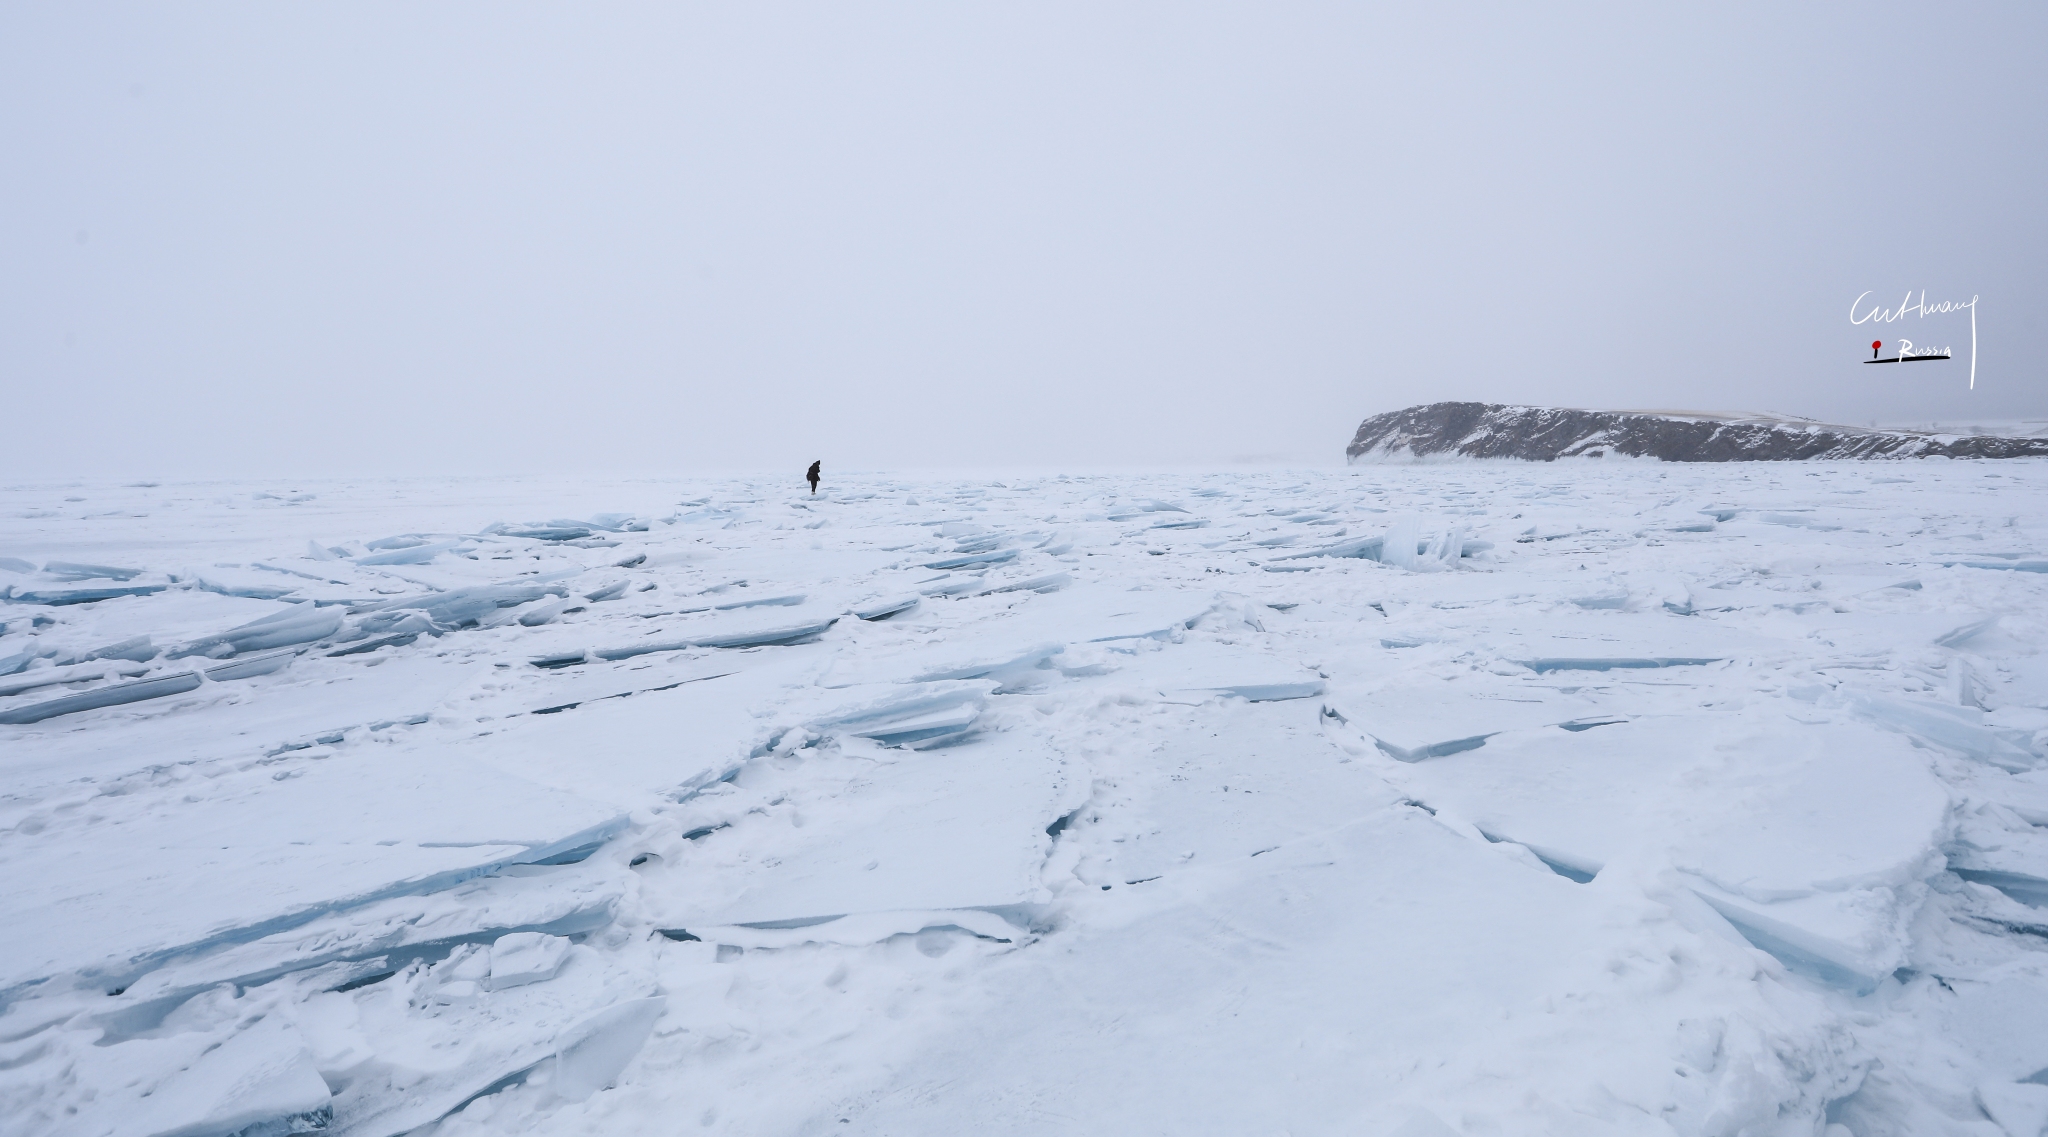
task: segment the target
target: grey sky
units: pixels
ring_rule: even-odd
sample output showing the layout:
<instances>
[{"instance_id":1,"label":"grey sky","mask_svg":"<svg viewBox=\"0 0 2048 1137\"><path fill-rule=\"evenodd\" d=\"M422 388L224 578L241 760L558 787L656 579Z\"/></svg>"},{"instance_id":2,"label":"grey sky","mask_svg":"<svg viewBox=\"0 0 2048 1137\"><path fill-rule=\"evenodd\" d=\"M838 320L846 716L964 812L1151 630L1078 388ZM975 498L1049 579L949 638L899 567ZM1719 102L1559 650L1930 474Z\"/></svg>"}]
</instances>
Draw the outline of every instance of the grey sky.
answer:
<instances>
[{"instance_id":1,"label":"grey sky","mask_svg":"<svg viewBox=\"0 0 2048 1137\"><path fill-rule=\"evenodd\" d=\"M2039 4L1471 6L1334 4L16 4L0 8L0 350L5 476L692 469L696 468L1230 461L1270 456L1334 462L1363 415L1449 397L1569 405L1769 410L1853 422L2046 417L2048 7ZM1980 296L1977 391L1966 391L1968 315L1851 326L1849 302L1866 289L1890 307L1909 289L1933 302ZM1950 363L1861 368L1878 337L1957 346Z\"/></svg>"}]
</instances>

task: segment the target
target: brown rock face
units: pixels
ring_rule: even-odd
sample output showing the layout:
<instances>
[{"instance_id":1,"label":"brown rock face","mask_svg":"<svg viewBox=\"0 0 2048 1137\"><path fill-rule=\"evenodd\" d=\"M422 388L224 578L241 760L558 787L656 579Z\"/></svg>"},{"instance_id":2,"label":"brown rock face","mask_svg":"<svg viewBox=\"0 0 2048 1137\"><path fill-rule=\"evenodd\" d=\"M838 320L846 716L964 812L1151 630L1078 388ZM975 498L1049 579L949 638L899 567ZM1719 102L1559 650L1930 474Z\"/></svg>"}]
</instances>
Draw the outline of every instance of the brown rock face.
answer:
<instances>
[{"instance_id":1,"label":"brown rock face","mask_svg":"<svg viewBox=\"0 0 2048 1137\"><path fill-rule=\"evenodd\" d=\"M1414 459L1437 455L1550 461L1563 457L1626 456L1697 462L1804 460L1808 459L2001 458L2048 456L2048 438L1955 435L1901 430L1862 429L1766 416L1733 418L1683 412L1607 411L1444 401L1366 418L1346 452L1350 462Z\"/></svg>"}]
</instances>

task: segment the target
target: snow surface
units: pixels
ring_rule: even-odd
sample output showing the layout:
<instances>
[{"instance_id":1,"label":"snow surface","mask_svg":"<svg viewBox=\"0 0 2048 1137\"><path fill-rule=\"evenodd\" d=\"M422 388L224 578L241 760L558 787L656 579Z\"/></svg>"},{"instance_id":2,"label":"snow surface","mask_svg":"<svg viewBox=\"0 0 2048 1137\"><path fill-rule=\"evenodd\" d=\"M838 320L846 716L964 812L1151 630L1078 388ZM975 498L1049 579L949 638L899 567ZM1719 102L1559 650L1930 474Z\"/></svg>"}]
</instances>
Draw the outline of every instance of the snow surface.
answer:
<instances>
[{"instance_id":1,"label":"snow surface","mask_svg":"<svg viewBox=\"0 0 2048 1137\"><path fill-rule=\"evenodd\" d=\"M796 478L615 482L545 480L18 486L0 492L0 1130L25 1137L698 1133L2041 1135L2048 1097L2048 461L1748 466L1486 464L1309 471L964 477L844 476L813 498Z\"/></svg>"}]
</instances>

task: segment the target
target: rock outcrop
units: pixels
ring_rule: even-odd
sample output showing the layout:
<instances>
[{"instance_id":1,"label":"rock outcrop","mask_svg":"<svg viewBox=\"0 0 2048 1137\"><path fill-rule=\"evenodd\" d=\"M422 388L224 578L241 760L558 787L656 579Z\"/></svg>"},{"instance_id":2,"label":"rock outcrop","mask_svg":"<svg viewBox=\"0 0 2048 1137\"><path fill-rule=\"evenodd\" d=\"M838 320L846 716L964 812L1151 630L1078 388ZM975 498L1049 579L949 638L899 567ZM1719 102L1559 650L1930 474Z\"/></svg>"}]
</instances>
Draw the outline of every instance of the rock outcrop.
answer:
<instances>
[{"instance_id":1,"label":"rock outcrop","mask_svg":"<svg viewBox=\"0 0 2048 1137\"><path fill-rule=\"evenodd\" d=\"M1667 461L1721 462L1824 459L1989 458L2048 456L2048 438L1948 434L1920 431L1848 427L1770 415L1728 416L1672 411L1611 411L1443 401L1366 418L1346 452L1350 462L1399 461L1434 457L1501 458L1548 461L1569 457L1647 457Z\"/></svg>"}]
</instances>

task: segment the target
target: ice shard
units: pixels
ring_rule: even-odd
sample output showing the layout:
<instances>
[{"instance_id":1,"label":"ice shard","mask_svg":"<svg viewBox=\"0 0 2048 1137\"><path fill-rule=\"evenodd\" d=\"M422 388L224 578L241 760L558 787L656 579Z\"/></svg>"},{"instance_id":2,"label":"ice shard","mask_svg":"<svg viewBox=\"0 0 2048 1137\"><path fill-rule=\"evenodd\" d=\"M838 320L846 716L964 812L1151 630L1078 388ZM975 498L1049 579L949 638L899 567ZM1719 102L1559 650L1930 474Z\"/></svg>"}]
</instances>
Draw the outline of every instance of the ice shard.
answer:
<instances>
[{"instance_id":1,"label":"ice shard","mask_svg":"<svg viewBox=\"0 0 2048 1137\"><path fill-rule=\"evenodd\" d=\"M53 560L46 563L43 570L47 574L60 580L71 581L94 579L108 579L118 581L127 581L141 574L143 570Z\"/></svg>"},{"instance_id":2,"label":"ice shard","mask_svg":"<svg viewBox=\"0 0 2048 1137\"><path fill-rule=\"evenodd\" d=\"M143 701L188 692L199 687L203 681L197 671L117 684L26 706L0 711L0 724L31 724L62 715Z\"/></svg>"},{"instance_id":3,"label":"ice shard","mask_svg":"<svg viewBox=\"0 0 2048 1137\"><path fill-rule=\"evenodd\" d=\"M247 651L274 648L313 642L335 634L342 625L342 611L334 607L321 608L310 603L303 603L220 634L196 640L170 653L169 658L175 659L195 655L221 656Z\"/></svg>"},{"instance_id":4,"label":"ice shard","mask_svg":"<svg viewBox=\"0 0 2048 1137\"><path fill-rule=\"evenodd\" d=\"M460 539L442 542L405 547L355 558L354 563L365 566L409 565L426 564L441 554L454 550L464 544Z\"/></svg>"},{"instance_id":5,"label":"ice shard","mask_svg":"<svg viewBox=\"0 0 2048 1137\"><path fill-rule=\"evenodd\" d=\"M66 589L39 589L13 592L8 598L14 602L58 606L87 603L128 596L145 596L165 591L168 585L147 585L119 586Z\"/></svg>"}]
</instances>

